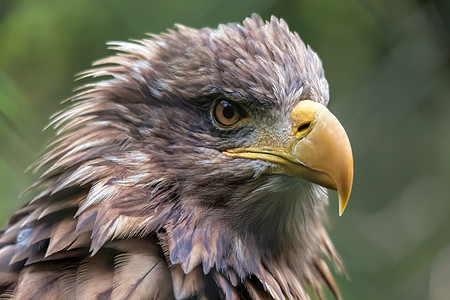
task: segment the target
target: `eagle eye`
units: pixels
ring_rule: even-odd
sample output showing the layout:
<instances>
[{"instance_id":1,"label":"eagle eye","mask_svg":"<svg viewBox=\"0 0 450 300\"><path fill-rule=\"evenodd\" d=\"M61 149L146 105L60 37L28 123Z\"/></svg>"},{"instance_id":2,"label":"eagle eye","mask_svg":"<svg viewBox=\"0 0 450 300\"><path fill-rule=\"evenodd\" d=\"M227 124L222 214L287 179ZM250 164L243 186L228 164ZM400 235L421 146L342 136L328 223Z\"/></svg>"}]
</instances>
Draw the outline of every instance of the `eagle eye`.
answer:
<instances>
[{"instance_id":1,"label":"eagle eye","mask_svg":"<svg viewBox=\"0 0 450 300\"><path fill-rule=\"evenodd\" d=\"M217 124L221 127L229 127L234 125L240 121L243 117L243 112L239 105L231 101L227 100L219 100L214 103L211 111L214 119Z\"/></svg>"}]
</instances>

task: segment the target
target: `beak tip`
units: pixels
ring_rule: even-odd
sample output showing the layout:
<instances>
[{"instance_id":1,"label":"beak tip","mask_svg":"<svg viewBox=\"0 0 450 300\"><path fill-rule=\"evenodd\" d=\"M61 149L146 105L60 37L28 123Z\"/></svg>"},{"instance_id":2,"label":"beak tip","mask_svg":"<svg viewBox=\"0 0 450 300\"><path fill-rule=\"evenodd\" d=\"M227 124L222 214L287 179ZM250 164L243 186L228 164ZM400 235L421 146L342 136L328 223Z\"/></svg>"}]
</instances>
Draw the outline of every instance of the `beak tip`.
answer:
<instances>
[{"instance_id":1,"label":"beak tip","mask_svg":"<svg viewBox=\"0 0 450 300\"><path fill-rule=\"evenodd\" d=\"M348 203L349 196L347 197L345 197L339 196L339 216L342 216Z\"/></svg>"}]
</instances>

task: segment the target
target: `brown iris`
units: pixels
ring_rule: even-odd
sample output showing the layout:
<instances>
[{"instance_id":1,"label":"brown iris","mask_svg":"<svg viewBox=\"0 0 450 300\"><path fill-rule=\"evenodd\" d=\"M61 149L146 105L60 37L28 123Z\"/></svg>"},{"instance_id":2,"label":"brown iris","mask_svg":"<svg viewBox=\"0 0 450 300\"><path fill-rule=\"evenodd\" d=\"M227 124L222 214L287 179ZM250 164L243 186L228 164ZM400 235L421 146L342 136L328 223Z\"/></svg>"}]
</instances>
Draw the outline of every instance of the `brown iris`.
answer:
<instances>
[{"instance_id":1,"label":"brown iris","mask_svg":"<svg viewBox=\"0 0 450 300\"><path fill-rule=\"evenodd\" d=\"M236 103L226 100L218 100L214 105L212 110L213 116L218 125L224 127L229 127L235 124L242 119L241 111L240 107Z\"/></svg>"}]
</instances>

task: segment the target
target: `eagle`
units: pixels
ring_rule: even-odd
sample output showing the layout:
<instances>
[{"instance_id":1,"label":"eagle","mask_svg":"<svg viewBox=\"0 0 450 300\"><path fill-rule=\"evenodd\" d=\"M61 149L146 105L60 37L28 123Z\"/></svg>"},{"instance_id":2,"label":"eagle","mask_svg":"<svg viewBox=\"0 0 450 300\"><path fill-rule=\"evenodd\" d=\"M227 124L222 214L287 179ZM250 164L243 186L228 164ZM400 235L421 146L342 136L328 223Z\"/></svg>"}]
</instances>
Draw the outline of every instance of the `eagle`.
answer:
<instances>
[{"instance_id":1,"label":"eagle","mask_svg":"<svg viewBox=\"0 0 450 300\"><path fill-rule=\"evenodd\" d=\"M337 300L341 297L328 265L343 272L342 263L328 236L324 225L328 189L337 190L339 199L339 215L344 211L351 192L353 177L353 163L351 147L343 126L326 107L329 101L328 85L319 57L283 20L272 17L267 22L255 14L241 22L219 25L217 29L194 29L180 25L164 33L126 42L111 42L110 46L116 53L110 57L95 62L92 69L80 74L78 78L92 78L70 100L69 107L52 117L51 126L55 128L56 137L32 167L41 177L29 188L34 198L11 217L5 230L0 233L0 299L307 299L324 297L324 287L328 287Z\"/></svg>"}]
</instances>

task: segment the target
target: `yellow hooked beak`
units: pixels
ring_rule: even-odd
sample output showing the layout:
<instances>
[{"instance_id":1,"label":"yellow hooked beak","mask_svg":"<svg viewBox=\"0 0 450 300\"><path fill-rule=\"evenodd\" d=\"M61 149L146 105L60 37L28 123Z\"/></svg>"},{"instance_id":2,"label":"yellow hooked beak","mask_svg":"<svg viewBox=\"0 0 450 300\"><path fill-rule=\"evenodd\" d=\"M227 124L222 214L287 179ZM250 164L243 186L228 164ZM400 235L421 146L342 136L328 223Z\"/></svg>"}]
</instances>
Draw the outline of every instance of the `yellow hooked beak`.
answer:
<instances>
[{"instance_id":1,"label":"yellow hooked beak","mask_svg":"<svg viewBox=\"0 0 450 300\"><path fill-rule=\"evenodd\" d=\"M350 143L343 127L337 119L324 105L309 100L305 100L298 103L291 112L291 119L293 131L290 140L283 146L259 145L249 148L239 148L228 150L222 153L228 156L238 158L259 159L273 163L274 167L269 170L272 174L284 174L299 177L333 190L337 190L339 198L339 216L343 213L350 197L353 178L353 161Z\"/></svg>"}]
</instances>

